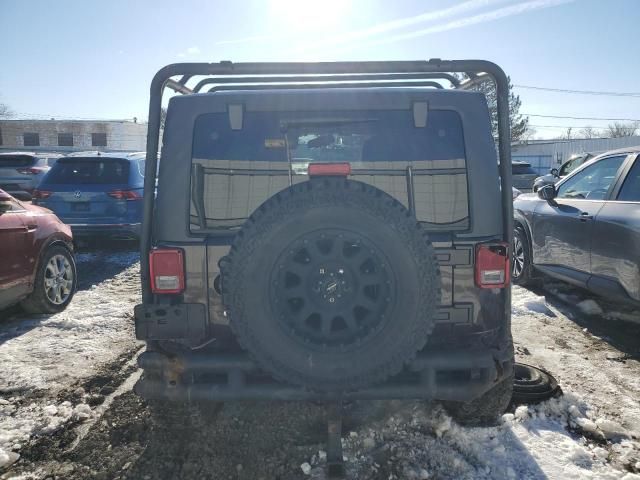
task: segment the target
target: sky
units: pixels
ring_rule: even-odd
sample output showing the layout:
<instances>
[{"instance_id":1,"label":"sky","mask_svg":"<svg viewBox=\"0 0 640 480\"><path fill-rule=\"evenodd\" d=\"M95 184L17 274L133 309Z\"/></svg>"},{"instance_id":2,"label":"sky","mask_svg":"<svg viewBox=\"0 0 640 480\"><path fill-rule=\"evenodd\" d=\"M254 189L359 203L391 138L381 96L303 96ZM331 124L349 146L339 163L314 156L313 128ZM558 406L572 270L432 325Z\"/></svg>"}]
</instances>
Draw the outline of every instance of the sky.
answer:
<instances>
[{"instance_id":1,"label":"sky","mask_svg":"<svg viewBox=\"0 0 640 480\"><path fill-rule=\"evenodd\" d=\"M544 116L640 119L640 0L277 0L211 1L115 0L103 1L73 0L0 0L0 103L8 104L18 118L147 119L149 86L154 73L164 65L177 62L258 61L290 61L464 59L475 58L496 61L517 85L559 89L636 93L624 96L573 94L515 87L522 100L521 113L529 114L538 138L552 138L563 133L568 125L578 129L585 126L606 127L608 120L549 118Z\"/></svg>"}]
</instances>

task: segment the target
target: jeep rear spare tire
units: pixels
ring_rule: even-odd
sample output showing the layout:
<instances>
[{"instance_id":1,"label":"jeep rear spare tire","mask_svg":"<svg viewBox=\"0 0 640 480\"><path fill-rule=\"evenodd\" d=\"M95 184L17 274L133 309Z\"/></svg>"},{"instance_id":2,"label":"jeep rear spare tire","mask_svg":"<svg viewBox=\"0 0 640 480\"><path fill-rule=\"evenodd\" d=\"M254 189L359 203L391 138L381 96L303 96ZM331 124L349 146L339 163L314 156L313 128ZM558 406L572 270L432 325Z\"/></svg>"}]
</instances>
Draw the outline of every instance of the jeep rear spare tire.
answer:
<instances>
[{"instance_id":1,"label":"jeep rear spare tire","mask_svg":"<svg viewBox=\"0 0 640 480\"><path fill-rule=\"evenodd\" d=\"M382 191L364 183L338 178L321 178L312 180L287 188L265 202L252 214L234 240L229 256L221 260L223 299L231 326L241 344L264 369L280 380L317 390L334 391L353 389L379 382L398 372L426 344L440 298L440 277L434 251L424 231L403 205Z\"/></svg>"}]
</instances>

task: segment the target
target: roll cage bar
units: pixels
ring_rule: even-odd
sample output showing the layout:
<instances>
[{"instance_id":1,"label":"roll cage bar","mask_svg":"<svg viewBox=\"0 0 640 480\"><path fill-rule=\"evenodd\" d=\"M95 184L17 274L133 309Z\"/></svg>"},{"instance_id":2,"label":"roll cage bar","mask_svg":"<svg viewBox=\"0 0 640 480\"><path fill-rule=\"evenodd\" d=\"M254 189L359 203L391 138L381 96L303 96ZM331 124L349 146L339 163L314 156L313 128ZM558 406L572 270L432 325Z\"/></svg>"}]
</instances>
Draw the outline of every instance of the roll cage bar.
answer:
<instances>
[{"instance_id":1,"label":"roll cage bar","mask_svg":"<svg viewBox=\"0 0 640 480\"><path fill-rule=\"evenodd\" d=\"M503 240L511 244L513 220L510 133L508 96L508 81L505 73L497 64L482 60L451 60L432 59L419 61L284 63L234 63L227 61L216 63L183 63L167 65L158 71L151 82L144 185L143 222L140 242L142 295L144 304L153 300L149 282L149 253L151 246L151 237L157 172L162 100L165 87L182 94L197 94L207 85L214 85L209 91L283 88L288 85L294 88L335 88L416 86L442 88L435 80L449 81L453 89L466 89L491 79L496 85L498 126L498 146L503 222ZM470 80L461 82L452 73L465 73ZM191 87L186 84L195 76L204 78ZM506 306L510 310L510 301Z\"/></svg>"}]
</instances>

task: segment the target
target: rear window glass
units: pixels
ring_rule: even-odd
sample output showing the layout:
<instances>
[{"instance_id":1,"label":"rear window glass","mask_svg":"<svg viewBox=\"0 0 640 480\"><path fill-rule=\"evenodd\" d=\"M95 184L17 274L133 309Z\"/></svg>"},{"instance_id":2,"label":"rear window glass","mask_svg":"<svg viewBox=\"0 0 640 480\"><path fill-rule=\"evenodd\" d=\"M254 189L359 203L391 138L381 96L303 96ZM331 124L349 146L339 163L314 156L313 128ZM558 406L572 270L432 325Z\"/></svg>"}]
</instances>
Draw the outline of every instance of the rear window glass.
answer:
<instances>
[{"instance_id":1,"label":"rear window glass","mask_svg":"<svg viewBox=\"0 0 640 480\"><path fill-rule=\"evenodd\" d=\"M27 167L35 165L37 158L27 155L0 155L0 168L7 167Z\"/></svg>"},{"instance_id":2,"label":"rear window glass","mask_svg":"<svg viewBox=\"0 0 640 480\"><path fill-rule=\"evenodd\" d=\"M512 164L512 174L516 175L533 174L537 174L536 170L535 170L528 164Z\"/></svg>"},{"instance_id":3,"label":"rear window glass","mask_svg":"<svg viewBox=\"0 0 640 480\"><path fill-rule=\"evenodd\" d=\"M111 159L89 158L85 159L79 158L71 159L59 159L49 172L45 179L46 184L121 184L128 183L129 177L129 162L125 160L115 159Z\"/></svg>"},{"instance_id":4,"label":"rear window glass","mask_svg":"<svg viewBox=\"0 0 640 480\"><path fill-rule=\"evenodd\" d=\"M245 219L264 201L289 185L289 161L291 162L292 184L307 180L307 166L313 162L349 162L353 171L350 178L371 184L385 191L407 206L407 166L412 168L417 219L423 222L448 229L468 229L468 199L464 139L461 119L457 112L446 110L429 110L426 128L414 127L413 111L371 111L303 112L244 112L242 130L231 130L228 113L205 114L196 119L193 142L191 224L192 231L241 226Z\"/></svg>"}]
</instances>

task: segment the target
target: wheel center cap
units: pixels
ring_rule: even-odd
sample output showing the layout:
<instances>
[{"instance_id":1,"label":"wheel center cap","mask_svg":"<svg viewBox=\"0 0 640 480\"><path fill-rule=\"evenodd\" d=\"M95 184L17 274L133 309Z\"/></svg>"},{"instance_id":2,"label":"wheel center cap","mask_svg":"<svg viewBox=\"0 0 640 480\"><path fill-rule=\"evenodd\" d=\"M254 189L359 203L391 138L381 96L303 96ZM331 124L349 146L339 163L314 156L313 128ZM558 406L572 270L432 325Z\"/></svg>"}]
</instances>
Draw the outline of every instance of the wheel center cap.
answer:
<instances>
[{"instance_id":1,"label":"wheel center cap","mask_svg":"<svg viewBox=\"0 0 640 480\"><path fill-rule=\"evenodd\" d=\"M343 300L345 296L351 291L351 287L350 282L345 274L345 269L341 267L332 268L320 267L314 283L313 289L317 299L326 304L333 305Z\"/></svg>"}]
</instances>

